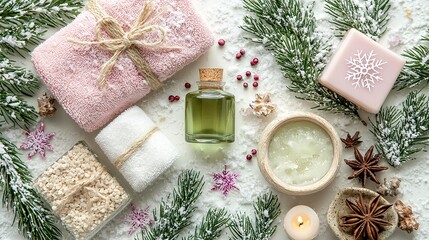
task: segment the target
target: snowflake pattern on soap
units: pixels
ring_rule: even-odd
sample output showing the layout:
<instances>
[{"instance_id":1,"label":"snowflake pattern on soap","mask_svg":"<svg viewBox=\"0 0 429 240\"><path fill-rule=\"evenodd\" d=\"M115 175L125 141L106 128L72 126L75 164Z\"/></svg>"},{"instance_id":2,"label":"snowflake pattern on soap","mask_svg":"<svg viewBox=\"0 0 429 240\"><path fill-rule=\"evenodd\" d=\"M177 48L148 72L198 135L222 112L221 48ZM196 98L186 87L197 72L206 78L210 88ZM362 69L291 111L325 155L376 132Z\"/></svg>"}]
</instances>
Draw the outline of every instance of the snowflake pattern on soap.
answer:
<instances>
[{"instance_id":1,"label":"snowflake pattern on soap","mask_svg":"<svg viewBox=\"0 0 429 240\"><path fill-rule=\"evenodd\" d=\"M376 55L373 50L369 53L365 53L361 50L357 50L355 54L347 60L347 65L349 69L347 73L345 80L352 81L352 85L356 88L366 88L369 92L375 87L376 82L383 81L383 79L380 75L380 71L387 62L376 58Z\"/></svg>"},{"instance_id":2,"label":"snowflake pattern on soap","mask_svg":"<svg viewBox=\"0 0 429 240\"><path fill-rule=\"evenodd\" d=\"M223 195L226 197L232 189L233 190L239 190L239 188L237 187L235 182L238 178L239 174L237 173L232 173L227 170L227 166L225 164L224 170L218 173L213 173L212 175L213 179L215 182L211 190L215 190L222 191Z\"/></svg>"},{"instance_id":3,"label":"snowflake pattern on soap","mask_svg":"<svg viewBox=\"0 0 429 240\"><path fill-rule=\"evenodd\" d=\"M46 150L53 151L53 147L50 143L50 141L55 135L55 133L45 133L45 126L43 122L42 122L36 130L32 131L26 131L25 134L28 140L20 145L20 149L30 150L30 151L27 155L28 159L31 159L35 154L39 153L42 159L45 159L46 154Z\"/></svg>"}]
</instances>

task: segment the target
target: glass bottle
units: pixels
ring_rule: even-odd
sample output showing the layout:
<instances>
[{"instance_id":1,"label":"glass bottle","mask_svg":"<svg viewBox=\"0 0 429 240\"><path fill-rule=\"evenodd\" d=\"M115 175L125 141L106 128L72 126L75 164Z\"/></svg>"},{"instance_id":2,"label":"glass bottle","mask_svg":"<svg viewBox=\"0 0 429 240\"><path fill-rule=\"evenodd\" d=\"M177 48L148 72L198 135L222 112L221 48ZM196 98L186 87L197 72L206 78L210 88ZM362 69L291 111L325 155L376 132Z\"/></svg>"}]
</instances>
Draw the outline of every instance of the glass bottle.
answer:
<instances>
[{"instance_id":1,"label":"glass bottle","mask_svg":"<svg viewBox=\"0 0 429 240\"><path fill-rule=\"evenodd\" d=\"M198 82L199 90L186 94L185 121L185 137L187 142L196 143L211 143L234 142L235 138L235 99L234 95L223 90L224 82L222 82L223 73L223 69L219 68L204 68L199 70L200 76L200 81Z\"/></svg>"}]
</instances>

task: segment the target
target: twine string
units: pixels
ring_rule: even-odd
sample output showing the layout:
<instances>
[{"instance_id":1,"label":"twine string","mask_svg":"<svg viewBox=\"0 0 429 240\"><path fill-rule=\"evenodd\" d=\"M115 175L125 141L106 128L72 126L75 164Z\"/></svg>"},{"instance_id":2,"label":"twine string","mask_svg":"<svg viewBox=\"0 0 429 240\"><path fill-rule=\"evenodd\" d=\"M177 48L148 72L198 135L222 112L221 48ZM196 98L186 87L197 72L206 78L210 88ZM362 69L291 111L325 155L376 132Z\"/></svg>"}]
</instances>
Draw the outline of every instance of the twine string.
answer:
<instances>
[{"instance_id":1,"label":"twine string","mask_svg":"<svg viewBox=\"0 0 429 240\"><path fill-rule=\"evenodd\" d=\"M95 28L95 41L83 41L69 38L69 41L77 44L88 45L97 45L108 51L113 53L112 57L102 65L101 71L97 81L100 87L104 87L108 76L122 54L126 53L136 67L139 72L146 80L151 89L155 90L161 88L161 83L157 78L150 68L148 64L139 51L138 47L153 48L159 48L171 50L174 49L180 49L180 47L172 47L162 46L167 39L167 30L162 26L151 23L160 18L163 11L155 15L154 7L152 2L146 2L138 17L131 27L128 32L125 32L120 23L115 19L107 14L101 7L96 0L89 0L85 8L93 14L97 21ZM152 33L156 33L157 38L151 42L141 38ZM107 34L111 38L103 38L103 32Z\"/></svg>"},{"instance_id":2,"label":"twine string","mask_svg":"<svg viewBox=\"0 0 429 240\"><path fill-rule=\"evenodd\" d=\"M116 159L113 163L118 169L121 168L124 163L141 147L155 132L159 130L159 128L157 127L153 127L150 131L145 134L144 134L138 139L137 139L129 149L118 157Z\"/></svg>"}]
</instances>

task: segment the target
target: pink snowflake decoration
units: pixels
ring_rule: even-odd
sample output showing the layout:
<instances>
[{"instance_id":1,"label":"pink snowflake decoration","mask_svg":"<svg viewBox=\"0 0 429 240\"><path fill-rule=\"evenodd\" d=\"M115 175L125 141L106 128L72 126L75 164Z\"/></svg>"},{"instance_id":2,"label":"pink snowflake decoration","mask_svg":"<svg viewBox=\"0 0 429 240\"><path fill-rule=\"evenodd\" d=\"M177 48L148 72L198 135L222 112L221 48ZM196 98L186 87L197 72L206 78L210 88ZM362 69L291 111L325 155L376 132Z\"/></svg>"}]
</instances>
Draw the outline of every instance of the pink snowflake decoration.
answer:
<instances>
[{"instance_id":1,"label":"pink snowflake decoration","mask_svg":"<svg viewBox=\"0 0 429 240\"><path fill-rule=\"evenodd\" d=\"M140 209L136 208L134 204L131 204L131 213L126 217L125 222L126 223L131 225L130 230L129 228L128 234L130 235L138 229L144 229L149 225L154 223L154 222L149 216L149 207L148 207L144 209Z\"/></svg>"},{"instance_id":2,"label":"pink snowflake decoration","mask_svg":"<svg viewBox=\"0 0 429 240\"><path fill-rule=\"evenodd\" d=\"M37 129L31 132L32 131L26 131L25 134L27 138L27 141L21 144L20 147L21 149L30 150L30 151L27 155L28 159L29 159L38 153L39 153L43 160L44 159L45 159L46 154L46 150L53 151L53 147L50 143L50 141L55 135L55 133L45 133L45 126L43 122L42 121Z\"/></svg>"},{"instance_id":3,"label":"pink snowflake decoration","mask_svg":"<svg viewBox=\"0 0 429 240\"><path fill-rule=\"evenodd\" d=\"M236 185L235 180L236 181L239 175L238 173L230 173L227 169L226 164L225 167L220 173L213 173L212 175L215 182L211 190L218 190L222 191L223 195L226 197L230 191L234 189L239 190L239 189Z\"/></svg>"}]
</instances>

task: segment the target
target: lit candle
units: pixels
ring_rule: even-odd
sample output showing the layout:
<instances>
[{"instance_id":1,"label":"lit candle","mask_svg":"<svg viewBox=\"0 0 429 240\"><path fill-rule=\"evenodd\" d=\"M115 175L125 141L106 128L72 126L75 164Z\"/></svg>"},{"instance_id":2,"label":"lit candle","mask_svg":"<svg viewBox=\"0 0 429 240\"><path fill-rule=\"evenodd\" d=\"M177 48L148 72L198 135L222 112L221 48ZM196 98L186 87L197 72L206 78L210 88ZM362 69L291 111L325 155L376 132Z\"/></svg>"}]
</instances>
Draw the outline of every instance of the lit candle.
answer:
<instances>
[{"instance_id":1,"label":"lit candle","mask_svg":"<svg viewBox=\"0 0 429 240\"><path fill-rule=\"evenodd\" d=\"M322 178L328 171L332 165L333 157L333 145L330 137L324 129L315 123L308 121L297 121L288 123L280 127L274 135L269 146L269 163L274 174L286 184L298 186L305 186L316 182Z\"/></svg>"},{"instance_id":2,"label":"lit candle","mask_svg":"<svg viewBox=\"0 0 429 240\"><path fill-rule=\"evenodd\" d=\"M287 233L292 239L297 240L309 240L313 239L318 235L319 231L319 219L315 211L309 207L302 205L298 205L289 210L285 217L284 222L284 227Z\"/></svg>"}]
</instances>

